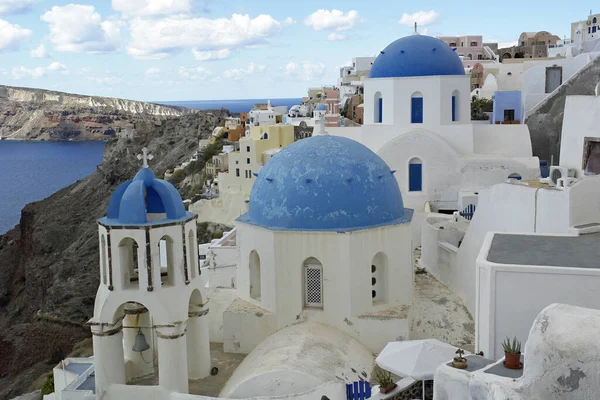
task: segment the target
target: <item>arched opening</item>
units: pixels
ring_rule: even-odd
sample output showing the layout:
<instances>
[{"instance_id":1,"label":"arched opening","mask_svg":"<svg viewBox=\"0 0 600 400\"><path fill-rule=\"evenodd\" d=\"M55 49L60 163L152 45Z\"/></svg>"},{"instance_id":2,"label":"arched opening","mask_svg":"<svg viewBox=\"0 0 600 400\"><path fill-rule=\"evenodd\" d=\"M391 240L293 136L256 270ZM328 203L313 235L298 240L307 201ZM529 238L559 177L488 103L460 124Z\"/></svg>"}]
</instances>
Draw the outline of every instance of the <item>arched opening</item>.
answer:
<instances>
[{"instance_id":1,"label":"arched opening","mask_svg":"<svg viewBox=\"0 0 600 400\"><path fill-rule=\"evenodd\" d=\"M510 53L505 53L502 55L502 59L511 59L512 57Z\"/></svg>"},{"instance_id":2,"label":"arched opening","mask_svg":"<svg viewBox=\"0 0 600 400\"><path fill-rule=\"evenodd\" d=\"M411 123L423 123L423 96L420 92L416 92L411 95Z\"/></svg>"},{"instance_id":3,"label":"arched opening","mask_svg":"<svg viewBox=\"0 0 600 400\"><path fill-rule=\"evenodd\" d=\"M459 106L459 92L458 90L454 90L452 94L452 122L459 121L459 115L460 111Z\"/></svg>"},{"instance_id":4,"label":"arched opening","mask_svg":"<svg viewBox=\"0 0 600 400\"><path fill-rule=\"evenodd\" d=\"M387 302L387 283L388 259L386 254L382 252L378 252L373 258L371 266L371 296L373 304L384 302Z\"/></svg>"},{"instance_id":5,"label":"arched opening","mask_svg":"<svg viewBox=\"0 0 600 400\"><path fill-rule=\"evenodd\" d=\"M422 183L422 163L421 159L417 158L412 158L409 162L409 191L412 192L422 191L423 184Z\"/></svg>"},{"instance_id":6,"label":"arched opening","mask_svg":"<svg viewBox=\"0 0 600 400\"><path fill-rule=\"evenodd\" d=\"M123 238L119 244L119 256L121 273L122 275L123 289L132 288L139 288L139 272L138 255L139 247L136 241L131 238Z\"/></svg>"},{"instance_id":7,"label":"arched opening","mask_svg":"<svg viewBox=\"0 0 600 400\"><path fill-rule=\"evenodd\" d=\"M167 234L160 239L158 244L159 250L160 275L161 277L161 285L165 285L174 286L175 282L174 265L173 240Z\"/></svg>"},{"instance_id":8,"label":"arched opening","mask_svg":"<svg viewBox=\"0 0 600 400\"><path fill-rule=\"evenodd\" d=\"M513 173L509 175L508 178L511 179L521 180L522 178L520 174L516 173Z\"/></svg>"},{"instance_id":9,"label":"arched opening","mask_svg":"<svg viewBox=\"0 0 600 400\"><path fill-rule=\"evenodd\" d=\"M470 60L474 59L473 58L472 54L468 54L467 58Z\"/></svg>"},{"instance_id":10,"label":"arched opening","mask_svg":"<svg viewBox=\"0 0 600 400\"><path fill-rule=\"evenodd\" d=\"M158 381L159 368L156 368L158 355L154 326L152 317L148 309L143 304L136 302L127 302L118 308L115 314L115 320L120 320L122 317L123 331L123 343L122 341L126 378L127 385L142 385L145 380Z\"/></svg>"},{"instance_id":11,"label":"arched opening","mask_svg":"<svg viewBox=\"0 0 600 400\"><path fill-rule=\"evenodd\" d=\"M198 255L197 257L198 246L193 230L190 230L188 234L188 245L189 263L188 267L189 275L189 280L193 279L196 275L196 266L198 262Z\"/></svg>"},{"instance_id":12,"label":"arched opening","mask_svg":"<svg viewBox=\"0 0 600 400\"><path fill-rule=\"evenodd\" d=\"M323 308L323 268L321 262L312 256L304 261L302 265L303 271L303 281L304 307L311 308Z\"/></svg>"},{"instance_id":13,"label":"arched opening","mask_svg":"<svg viewBox=\"0 0 600 400\"><path fill-rule=\"evenodd\" d=\"M101 238L100 254L101 274L101 280L102 284L107 285L108 283L108 277L107 256L106 239L105 235L102 235Z\"/></svg>"},{"instance_id":14,"label":"arched opening","mask_svg":"<svg viewBox=\"0 0 600 400\"><path fill-rule=\"evenodd\" d=\"M250 285L249 287L250 297L257 300L261 300L261 275L260 258L257 252L254 250L250 252L249 261L249 267L250 279L249 281Z\"/></svg>"},{"instance_id":15,"label":"arched opening","mask_svg":"<svg viewBox=\"0 0 600 400\"><path fill-rule=\"evenodd\" d=\"M263 134L263 139L268 139L268 134L266 133Z\"/></svg>"},{"instance_id":16,"label":"arched opening","mask_svg":"<svg viewBox=\"0 0 600 400\"><path fill-rule=\"evenodd\" d=\"M593 17L592 22L594 24L598 23L597 22L597 18L595 17Z\"/></svg>"},{"instance_id":17,"label":"arched opening","mask_svg":"<svg viewBox=\"0 0 600 400\"><path fill-rule=\"evenodd\" d=\"M383 101L382 96L380 92L376 92L374 98L374 122L377 123L382 123L383 121Z\"/></svg>"},{"instance_id":18,"label":"arched opening","mask_svg":"<svg viewBox=\"0 0 600 400\"><path fill-rule=\"evenodd\" d=\"M205 301L199 289L194 289L190 297L188 312L188 319L186 329L186 345L188 373L188 379L196 380L201 379L210 375L211 367L211 361L209 337L209 324L208 317L205 316L209 310L205 306Z\"/></svg>"}]
</instances>

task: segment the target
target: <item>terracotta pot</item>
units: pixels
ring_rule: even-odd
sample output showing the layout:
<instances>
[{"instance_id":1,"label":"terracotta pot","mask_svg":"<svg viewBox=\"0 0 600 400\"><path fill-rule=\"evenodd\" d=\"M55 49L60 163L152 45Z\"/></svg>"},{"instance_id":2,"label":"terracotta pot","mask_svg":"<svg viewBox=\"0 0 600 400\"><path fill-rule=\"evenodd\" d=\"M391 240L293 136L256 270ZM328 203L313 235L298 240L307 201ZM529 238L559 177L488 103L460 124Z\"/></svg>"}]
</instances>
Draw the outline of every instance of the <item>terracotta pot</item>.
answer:
<instances>
[{"instance_id":1,"label":"terracotta pot","mask_svg":"<svg viewBox=\"0 0 600 400\"><path fill-rule=\"evenodd\" d=\"M521 353L515 354L513 354L505 353L505 357L504 366L509 369L521 369L522 367L520 360Z\"/></svg>"},{"instance_id":2,"label":"terracotta pot","mask_svg":"<svg viewBox=\"0 0 600 400\"><path fill-rule=\"evenodd\" d=\"M460 369L466 369L467 367L467 359L462 357L461 358L457 358L455 357L452 362L452 366L455 368Z\"/></svg>"},{"instance_id":3,"label":"terracotta pot","mask_svg":"<svg viewBox=\"0 0 600 400\"><path fill-rule=\"evenodd\" d=\"M397 384L395 383L392 384L384 388L380 387L380 392L384 394L388 393L395 389L397 386Z\"/></svg>"}]
</instances>

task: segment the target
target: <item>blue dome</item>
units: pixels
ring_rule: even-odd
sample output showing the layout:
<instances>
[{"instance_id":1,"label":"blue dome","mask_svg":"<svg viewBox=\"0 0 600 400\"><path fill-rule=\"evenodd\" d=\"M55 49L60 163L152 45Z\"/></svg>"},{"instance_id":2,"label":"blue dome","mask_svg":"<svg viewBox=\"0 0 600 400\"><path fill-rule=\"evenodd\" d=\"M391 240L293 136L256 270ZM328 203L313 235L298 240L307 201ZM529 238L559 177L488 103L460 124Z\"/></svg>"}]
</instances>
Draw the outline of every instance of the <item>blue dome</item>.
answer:
<instances>
[{"instance_id":1,"label":"blue dome","mask_svg":"<svg viewBox=\"0 0 600 400\"><path fill-rule=\"evenodd\" d=\"M316 110L322 111L326 111L327 110L327 106L324 104L318 104L315 109Z\"/></svg>"},{"instance_id":2,"label":"blue dome","mask_svg":"<svg viewBox=\"0 0 600 400\"><path fill-rule=\"evenodd\" d=\"M381 78L450 75L465 75L464 68L460 59L453 49L444 42L434 37L416 34L398 39L386 47L377 57L370 70L369 78Z\"/></svg>"},{"instance_id":3,"label":"blue dome","mask_svg":"<svg viewBox=\"0 0 600 400\"><path fill-rule=\"evenodd\" d=\"M148 224L147 214L167 214L165 219L149 221L153 224L183 219L194 215L186 211L179 193L173 185L163 180L158 180L149 168L142 168L133 179L123 183L114 192L109 203L107 216L100 221L109 225Z\"/></svg>"},{"instance_id":4,"label":"blue dome","mask_svg":"<svg viewBox=\"0 0 600 400\"><path fill-rule=\"evenodd\" d=\"M410 221L413 210L405 210L400 190L392 171L382 159L362 144L347 138L325 135L300 140L282 149L262 168L252 188L248 212L238 220L271 229L292 230L330 230L337 231L352 230Z\"/></svg>"}]
</instances>

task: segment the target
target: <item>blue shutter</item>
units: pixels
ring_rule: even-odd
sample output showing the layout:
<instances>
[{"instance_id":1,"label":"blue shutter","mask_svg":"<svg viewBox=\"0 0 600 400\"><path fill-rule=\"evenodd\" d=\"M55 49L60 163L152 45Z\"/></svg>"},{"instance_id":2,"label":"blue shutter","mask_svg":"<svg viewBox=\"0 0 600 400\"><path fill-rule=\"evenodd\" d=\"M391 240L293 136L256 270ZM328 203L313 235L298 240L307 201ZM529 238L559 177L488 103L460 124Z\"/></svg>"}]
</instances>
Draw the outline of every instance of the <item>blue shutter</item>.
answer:
<instances>
[{"instance_id":1,"label":"blue shutter","mask_svg":"<svg viewBox=\"0 0 600 400\"><path fill-rule=\"evenodd\" d=\"M382 107L383 109L383 103L382 98L379 98L378 101L378 123L382 123L382 118L383 112Z\"/></svg>"},{"instance_id":2,"label":"blue shutter","mask_svg":"<svg viewBox=\"0 0 600 400\"><path fill-rule=\"evenodd\" d=\"M452 121L456 121L456 96L452 96Z\"/></svg>"},{"instance_id":3,"label":"blue shutter","mask_svg":"<svg viewBox=\"0 0 600 400\"><path fill-rule=\"evenodd\" d=\"M409 191L422 191L422 164L409 164Z\"/></svg>"},{"instance_id":4,"label":"blue shutter","mask_svg":"<svg viewBox=\"0 0 600 400\"><path fill-rule=\"evenodd\" d=\"M412 123L423 123L423 100L422 96L417 98L412 98L411 101L412 99L411 106L412 104L411 111L412 111L411 120Z\"/></svg>"}]
</instances>

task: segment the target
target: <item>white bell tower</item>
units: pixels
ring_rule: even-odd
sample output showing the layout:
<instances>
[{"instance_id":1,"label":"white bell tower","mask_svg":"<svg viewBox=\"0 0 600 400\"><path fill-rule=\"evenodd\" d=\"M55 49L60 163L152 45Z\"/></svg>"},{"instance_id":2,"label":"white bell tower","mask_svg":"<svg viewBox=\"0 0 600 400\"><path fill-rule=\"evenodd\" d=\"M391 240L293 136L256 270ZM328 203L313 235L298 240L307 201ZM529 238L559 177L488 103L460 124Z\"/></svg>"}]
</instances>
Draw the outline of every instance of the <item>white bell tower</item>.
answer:
<instances>
[{"instance_id":1,"label":"white bell tower","mask_svg":"<svg viewBox=\"0 0 600 400\"><path fill-rule=\"evenodd\" d=\"M200 279L197 239L197 215L186 211L177 189L166 181L157 179L147 165L152 157L144 147L143 154L137 157L143 161L143 167L132 180L125 182L116 189L110 201L107 216L98 220L100 252L100 285L97 292L93 317L89 322L93 334L96 393L97 399L106 398L110 385L127 383L142 377L158 376L158 385L170 392L188 393L188 380L208 376L211 368L207 318L202 318L209 312Z\"/></svg>"}]
</instances>

